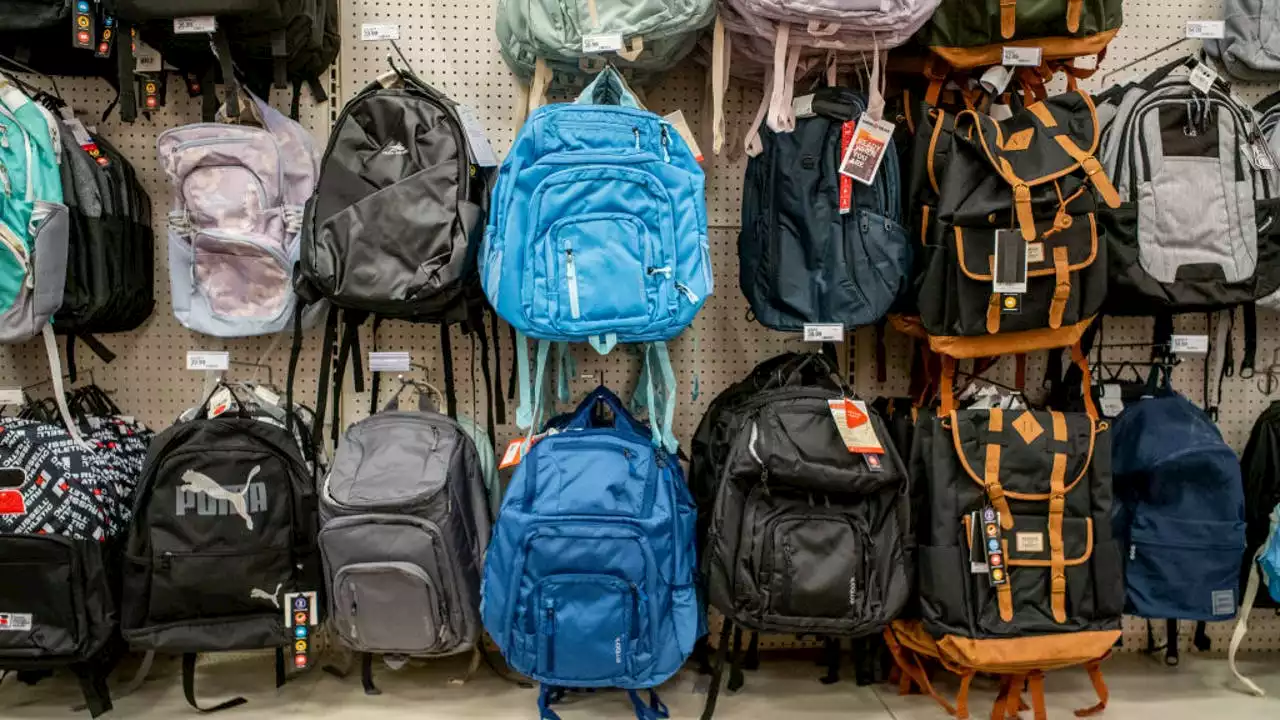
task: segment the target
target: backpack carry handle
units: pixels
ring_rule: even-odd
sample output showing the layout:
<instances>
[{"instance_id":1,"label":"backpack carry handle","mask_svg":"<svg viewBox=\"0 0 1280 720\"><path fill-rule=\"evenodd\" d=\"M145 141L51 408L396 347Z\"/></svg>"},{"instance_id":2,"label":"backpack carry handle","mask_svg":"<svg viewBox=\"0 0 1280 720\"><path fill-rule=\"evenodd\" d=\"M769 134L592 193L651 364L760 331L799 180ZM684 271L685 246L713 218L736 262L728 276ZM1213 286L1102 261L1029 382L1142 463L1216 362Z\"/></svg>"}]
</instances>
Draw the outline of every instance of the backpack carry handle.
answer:
<instances>
[{"instance_id":1,"label":"backpack carry handle","mask_svg":"<svg viewBox=\"0 0 1280 720\"><path fill-rule=\"evenodd\" d=\"M439 412L443 399L443 393L436 387L428 383L406 379L402 379L400 388L384 407L382 412L392 412L400 410L400 398L406 389L411 387L415 389L415 394L417 398L417 408L419 412Z\"/></svg>"},{"instance_id":2,"label":"backpack carry handle","mask_svg":"<svg viewBox=\"0 0 1280 720\"><path fill-rule=\"evenodd\" d=\"M645 436L650 431L631 415L619 397L607 387L600 385L583 400L574 411L564 429L587 429L603 427L610 427L620 430L628 429ZM596 422L598 409L602 407L608 408L612 413L612 423L608 425L601 425Z\"/></svg>"},{"instance_id":3,"label":"backpack carry handle","mask_svg":"<svg viewBox=\"0 0 1280 720\"><path fill-rule=\"evenodd\" d=\"M613 105L642 110L646 109L617 69L611 63L587 86L574 102L578 105Z\"/></svg>"},{"instance_id":4,"label":"backpack carry handle","mask_svg":"<svg viewBox=\"0 0 1280 720\"><path fill-rule=\"evenodd\" d=\"M954 383L957 361L955 357L943 355L939 394L940 403L937 412L939 418L949 417L957 409L954 394ZM1082 395L1086 413L1095 424L1100 418L1092 393L1092 383L1087 360L1079 343L1069 346L1073 362L1082 373Z\"/></svg>"}]
</instances>

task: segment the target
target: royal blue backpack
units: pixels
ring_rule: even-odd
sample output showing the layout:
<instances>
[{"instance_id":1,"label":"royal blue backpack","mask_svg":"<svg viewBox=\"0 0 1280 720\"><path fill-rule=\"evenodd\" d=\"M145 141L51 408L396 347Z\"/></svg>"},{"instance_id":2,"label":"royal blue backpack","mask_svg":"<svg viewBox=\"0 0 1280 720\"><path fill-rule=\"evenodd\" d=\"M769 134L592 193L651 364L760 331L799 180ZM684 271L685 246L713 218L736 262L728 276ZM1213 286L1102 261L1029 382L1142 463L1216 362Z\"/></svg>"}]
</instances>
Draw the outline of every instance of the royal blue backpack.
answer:
<instances>
[{"instance_id":1,"label":"royal blue backpack","mask_svg":"<svg viewBox=\"0 0 1280 720\"><path fill-rule=\"evenodd\" d=\"M485 562L482 608L483 624L511 667L543 684L539 704L543 720L559 719L549 707L569 689L611 687L627 689L639 720L667 717L666 709L651 690L648 704L635 691L655 688L678 671L707 627L695 580L695 509L677 458L651 442L651 430L631 416L612 392L600 386L571 413L549 421L546 436L534 444L516 470L503 502Z\"/></svg>"},{"instance_id":2,"label":"royal blue backpack","mask_svg":"<svg viewBox=\"0 0 1280 720\"><path fill-rule=\"evenodd\" d=\"M1208 415L1177 393L1167 392L1129 406L1116 418L1112 432L1113 483L1116 497L1113 528L1124 555L1127 590L1126 613L1143 617L1206 621L1230 620L1237 612L1241 560L1245 547L1243 483L1238 459Z\"/></svg>"}]
</instances>

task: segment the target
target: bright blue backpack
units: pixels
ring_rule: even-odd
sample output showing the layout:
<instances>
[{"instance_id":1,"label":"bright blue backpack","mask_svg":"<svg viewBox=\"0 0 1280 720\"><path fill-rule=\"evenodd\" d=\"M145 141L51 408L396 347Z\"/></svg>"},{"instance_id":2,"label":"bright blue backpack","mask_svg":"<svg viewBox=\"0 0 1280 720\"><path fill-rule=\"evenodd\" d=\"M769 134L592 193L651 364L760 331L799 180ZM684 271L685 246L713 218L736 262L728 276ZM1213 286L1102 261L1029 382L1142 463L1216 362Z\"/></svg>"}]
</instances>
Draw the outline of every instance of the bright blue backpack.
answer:
<instances>
[{"instance_id":1,"label":"bright blue backpack","mask_svg":"<svg viewBox=\"0 0 1280 720\"><path fill-rule=\"evenodd\" d=\"M548 342L588 342L603 355L619 343L659 343L674 337L690 324L714 288L708 242L704 173L675 127L658 116L643 109L613 68L601 72L574 103L542 106L529 117L502 165L496 183L481 257L483 289L496 312L522 335ZM532 425L527 369L521 377L520 427ZM669 375L664 349L653 356L661 375ZM522 368L529 364L524 340L516 343ZM674 450L674 439L665 427L661 430L670 450ZM668 388L668 400L674 402L674 388Z\"/></svg>"},{"instance_id":2,"label":"bright blue backpack","mask_svg":"<svg viewBox=\"0 0 1280 720\"><path fill-rule=\"evenodd\" d=\"M1232 619L1237 612L1241 562L1245 547L1244 494L1239 460L1206 414L1179 394L1170 392L1140 401L1124 410L1115 421L1112 433L1112 459L1115 497L1114 531L1126 558L1125 575L1127 587L1126 613L1151 618L1215 621Z\"/></svg>"},{"instance_id":3,"label":"bright blue backpack","mask_svg":"<svg viewBox=\"0 0 1280 720\"><path fill-rule=\"evenodd\" d=\"M609 687L627 688L639 720L668 717L654 692L646 705L635 691L658 686L679 670L706 629L704 610L695 583L695 509L677 458L651 443L651 430L631 416L612 392L600 386L571 413L549 421L545 438L535 443L517 469L503 501L485 563L482 608L482 622L512 668L543 683L539 704L543 720L559 719L549 706L570 689Z\"/></svg>"}]
</instances>

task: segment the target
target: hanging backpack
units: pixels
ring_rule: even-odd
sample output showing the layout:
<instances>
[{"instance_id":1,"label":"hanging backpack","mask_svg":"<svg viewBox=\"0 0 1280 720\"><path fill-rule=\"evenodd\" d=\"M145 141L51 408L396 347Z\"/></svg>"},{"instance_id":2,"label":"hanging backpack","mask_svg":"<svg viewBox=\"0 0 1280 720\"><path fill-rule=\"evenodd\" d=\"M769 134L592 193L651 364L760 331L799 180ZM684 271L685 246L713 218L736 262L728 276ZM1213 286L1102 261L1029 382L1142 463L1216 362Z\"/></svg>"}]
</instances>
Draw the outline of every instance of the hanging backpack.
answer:
<instances>
[{"instance_id":1,"label":"hanging backpack","mask_svg":"<svg viewBox=\"0 0 1280 720\"><path fill-rule=\"evenodd\" d=\"M342 645L363 654L362 677L366 694L377 694L372 678L372 658L375 653L401 660L411 657L439 657L479 650L480 626L479 612L481 568L491 529L487 498L477 450L458 423L430 410L400 411L396 399L386 409L350 426L344 433L322 491L319 538L331 606L331 625Z\"/></svg>"},{"instance_id":2,"label":"hanging backpack","mask_svg":"<svg viewBox=\"0 0 1280 720\"><path fill-rule=\"evenodd\" d=\"M917 123L913 171L919 179L914 204L919 213L917 224L921 245L914 293L923 329L933 351L958 358L974 358L1068 346L1076 342L1102 306L1107 290L1107 251L1096 215L1099 197L1112 206L1119 200L1095 157L1100 133L1093 104L1088 94L1077 90L1017 109L1003 122L969 109L954 115L935 108ZM1022 259L1017 250L1025 247L1025 292L998 292L995 281L997 238L1003 233L1014 246L1010 262Z\"/></svg>"},{"instance_id":3,"label":"hanging backpack","mask_svg":"<svg viewBox=\"0 0 1280 720\"><path fill-rule=\"evenodd\" d=\"M139 488L125 550L121 625L124 636L133 650L183 654L183 690L191 706L204 710L220 710L245 703L241 696L204 709L196 701L195 670L197 653L276 648L276 686L284 683L284 649L294 647L294 629L286 625L291 593L318 593L309 624L317 624L323 599L319 557L316 546L317 502L313 471L292 433L277 423L263 420L250 410L256 403L241 397L242 391L221 383L194 418L174 425L154 439Z\"/></svg>"},{"instance_id":4,"label":"hanging backpack","mask_svg":"<svg viewBox=\"0 0 1280 720\"><path fill-rule=\"evenodd\" d=\"M847 142L866 107L866 96L841 88L824 88L814 93L813 117L798 119L795 130L784 134L762 129L763 152L749 160L744 185L742 229L739 241L741 287L758 322L775 330L800 331L806 323L842 323L846 330L872 324L882 318L908 283L912 251L902 220L901 183L896 150L890 145L871 186L838 173ZM813 188L812 192L794 193L796 187Z\"/></svg>"},{"instance_id":5,"label":"hanging backpack","mask_svg":"<svg viewBox=\"0 0 1280 720\"><path fill-rule=\"evenodd\" d=\"M695 511L677 458L651 443L651 430L632 417L613 393L602 387L590 394L572 413L553 419L519 464L504 499L485 563L482 614L486 630L513 669L542 683L539 705L542 719L559 720L550 706L574 688L616 687L628 690L638 720L655 720L669 716L653 690L679 670L707 628L696 580ZM648 704L635 691L650 689Z\"/></svg>"},{"instance_id":6,"label":"hanging backpack","mask_svg":"<svg viewBox=\"0 0 1280 720\"><path fill-rule=\"evenodd\" d=\"M1073 360L1084 374L1086 412L957 408L952 390L956 360L943 358L941 404L936 415L921 413L914 435L910 472L921 500L912 515L918 560L919 618L897 620L886 637L903 674L959 717L967 717L967 694L977 673L998 674L1002 680L994 717L1016 716L1025 684L1030 688L1035 716L1044 717L1044 672L1077 665L1087 667L1101 703L1077 715L1093 714L1105 707L1107 696L1098 666L1119 638L1124 591L1119 542L1111 535L1111 438L1106 421L1099 421L1088 385L1087 364L1078 346L1072 346ZM955 706L941 699L922 670L921 658L933 658L962 679Z\"/></svg>"},{"instance_id":7,"label":"hanging backpack","mask_svg":"<svg viewBox=\"0 0 1280 720\"><path fill-rule=\"evenodd\" d=\"M304 206L316 182L318 167L308 132L254 96L237 123L200 123L167 130L157 138L158 158L173 189L172 209L168 213L170 279L175 317L188 329L221 337L240 337L274 333L287 328L300 302L293 289L292 270L297 261Z\"/></svg>"},{"instance_id":8,"label":"hanging backpack","mask_svg":"<svg viewBox=\"0 0 1280 720\"><path fill-rule=\"evenodd\" d=\"M1262 597L1270 600L1269 605L1273 607L1280 602L1280 505L1270 512L1268 533L1264 543L1252 554L1246 556L1246 561L1242 569L1247 578L1242 606L1229 644L1228 663L1231 671L1249 693L1260 697L1265 695L1265 691L1239 671L1236 662L1236 655L1248 631L1248 621L1253 608L1267 606L1256 603L1259 596L1259 581L1266 585L1267 591Z\"/></svg>"},{"instance_id":9,"label":"hanging backpack","mask_svg":"<svg viewBox=\"0 0 1280 720\"><path fill-rule=\"evenodd\" d=\"M1272 402L1259 416L1252 428L1240 460L1244 497L1245 542L1239 586L1242 597L1246 588L1252 560L1262 546L1267 542L1271 532L1270 512L1280 501L1280 402ZM1263 595L1256 604L1260 607L1280 607Z\"/></svg>"},{"instance_id":10,"label":"hanging backpack","mask_svg":"<svg viewBox=\"0 0 1280 720\"><path fill-rule=\"evenodd\" d=\"M913 551L907 539L909 499L906 469L879 415L819 374L824 364L815 360L807 369L794 361L772 364L770 372L787 379L782 386L767 385L730 406L734 416L724 428L737 430L720 441L729 447L717 474L701 559L710 605L724 616L704 719L713 713L733 629L765 633L792 633L834 638L853 638L878 635L906 604L911 593ZM814 385L791 385L811 372L819 375ZM837 422L859 430L860 435L845 436ZM705 494L706 476L699 479L699 494ZM762 377L754 372L752 385Z\"/></svg>"},{"instance_id":11,"label":"hanging backpack","mask_svg":"<svg viewBox=\"0 0 1280 720\"><path fill-rule=\"evenodd\" d=\"M1231 78L1246 82L1273 82L1280 78L1280 48L1272 44L1271 28L1274 22L1274 9L1262 0L1223 0L1224 35L1222 39L1206 39L1203 46L1207 55L1217 61Z\"/></svg>"}]
</instances>

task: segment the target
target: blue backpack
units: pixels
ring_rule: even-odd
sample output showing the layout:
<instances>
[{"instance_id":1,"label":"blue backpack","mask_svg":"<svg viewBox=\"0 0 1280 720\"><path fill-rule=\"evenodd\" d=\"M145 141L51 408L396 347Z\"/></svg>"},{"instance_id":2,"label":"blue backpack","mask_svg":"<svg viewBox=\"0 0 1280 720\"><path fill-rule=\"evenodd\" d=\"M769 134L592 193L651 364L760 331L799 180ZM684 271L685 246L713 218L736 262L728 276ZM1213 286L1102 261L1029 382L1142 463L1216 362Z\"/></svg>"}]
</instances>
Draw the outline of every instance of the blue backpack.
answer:
<instances>
[{"instance_id":1,"label":"blue backpack","mask_svg":"<svg viewBox=\"0 0 1280 720\"><path fill-rule=\"evenodd\" d=\"M1171 392L1145 399L1125 409L1115 421L1112 436L1112 459L1115 497L1114 532L1124 552L1127 590L1126 613L1144 617L1206 621L1228 620L1236 615L1241 561L1245 547L1244 496L1240 466L1236 454L1223 440L1219 430L1203 411L1178 394Z\"/></svg>"},{"instance_id":2,"label":"blue backpack","mask_svg":"<svg viewBox=\"0 0 1280 720\"><path fill-rule=\"evenodd\" d=\"M558 720L550 705L572 688L617 687L627 689L639 720L668 717L665 709L652 690L646 704L635 691L655 687L677 673L706 629L705 613L695 583L695 509L677 458L651 443L650 430L628 413L616 395L600 386L571 413L549 421L544 438L534 444L516 470L503 502L485 562L482 608L483 624L511 667L543 684L539 702L542 720Z\"/></svg>"}]
</instances>

